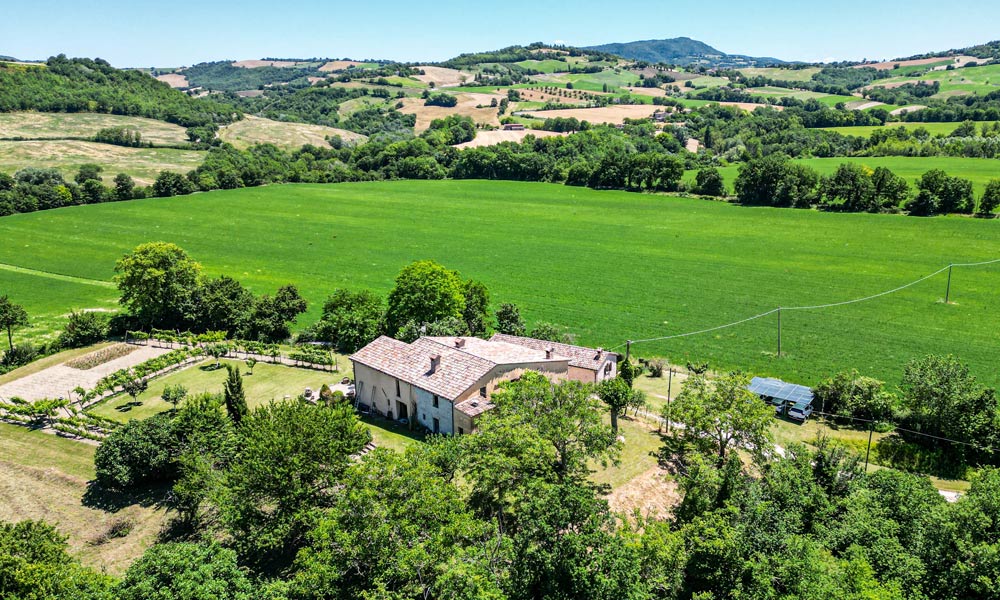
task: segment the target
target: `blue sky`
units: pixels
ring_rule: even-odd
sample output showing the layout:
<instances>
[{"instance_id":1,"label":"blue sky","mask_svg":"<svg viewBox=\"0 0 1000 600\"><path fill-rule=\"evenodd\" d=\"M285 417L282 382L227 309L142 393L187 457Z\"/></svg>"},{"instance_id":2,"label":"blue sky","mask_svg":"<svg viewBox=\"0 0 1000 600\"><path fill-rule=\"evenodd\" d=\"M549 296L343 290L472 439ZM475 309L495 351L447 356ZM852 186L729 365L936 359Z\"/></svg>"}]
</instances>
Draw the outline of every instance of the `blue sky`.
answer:
<instances>
[{"instance_id":1,"label":"blue sky","mask_svg":"<svg viewBox=\"0 0 1000 600\"><path fill-rule=\"evenodd\" d=\"M705 42L725 52L811 61L896 57L975 44L999 37L1000 3L984 2L953 11L932 0L841 0L837 2L695 0L625 1L611 2L550 0L486 2L380 0L354 2L307 0L222 2L181 0L161 2L110 0L99 2L36 0L7 3L0 18L0 53L33 60L62 52L71 56L103 57L117 66L177 66L211 60L274 57L314 57L386 58L407 61L443 60L459 53L541 41L580 45L686 36Z\"/></svg>"}]
</instances>

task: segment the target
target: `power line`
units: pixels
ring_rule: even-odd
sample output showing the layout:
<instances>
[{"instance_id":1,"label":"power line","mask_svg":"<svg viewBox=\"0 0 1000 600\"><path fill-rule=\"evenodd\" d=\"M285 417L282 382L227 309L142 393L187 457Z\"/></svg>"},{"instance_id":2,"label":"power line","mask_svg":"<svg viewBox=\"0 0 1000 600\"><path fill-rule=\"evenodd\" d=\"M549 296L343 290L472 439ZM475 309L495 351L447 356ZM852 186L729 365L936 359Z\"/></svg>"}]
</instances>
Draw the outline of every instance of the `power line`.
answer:
<instances>
[{"instance_id":1,"label":"power line","mask_svg":"<svg viewBox=\"0 0 1000 600\"><path fill-rule=\"evenodd\" d=\"M699 335L732 327L783 311L792 310L818 310L865 302L896 293L919 284L955 267L976 267L1000 263L1000 258L991 260L971 263L952 263L930 274L895 288L864 297L837 302L815 305L794 306L790 307L783 306L733 322L705 329L683 333L636 340L632 339L630 343L643 343L668 340ZM611 350L627 345L627 341Z\"/></svg>"},{"instance_id":2,"label":"power line","mask_svg":"<svg viewBox=\"0 0 1000 600\"><path fill-rule=\"evenodd\" d=\"M968 446L979 450L993 453L1000 452L999 448L986 447L976 444L935 435L902 428L890 422L887 422L893 426L893 430L942 441ZM818 411L812 413L836 419L840 419L873 424L887 421L876 420L835 414Z\"/></svg>"}]
</instances>

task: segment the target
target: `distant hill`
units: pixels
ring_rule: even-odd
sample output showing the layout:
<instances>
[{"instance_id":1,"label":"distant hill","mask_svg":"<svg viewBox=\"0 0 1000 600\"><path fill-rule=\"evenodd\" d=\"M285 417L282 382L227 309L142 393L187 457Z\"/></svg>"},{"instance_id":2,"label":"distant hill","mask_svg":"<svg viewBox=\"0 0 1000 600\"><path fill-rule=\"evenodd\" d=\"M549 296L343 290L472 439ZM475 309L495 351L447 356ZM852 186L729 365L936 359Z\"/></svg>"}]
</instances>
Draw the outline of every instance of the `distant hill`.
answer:
<instances>
[{"instance_id":1,"label":"distant hill","mask_svg":"<svg viewBox=\"0 0 1000 600\"><path fill-rule=\"evenodd\" d=\"M685 66L696 64L717 67L743 67L780 64L785 64L785 61L768 57L753 57L741 55L730 55L716 49L703 42L684 37L670 39L637 41L622 43L613 43L583 48L585 49L614 54L630 60L637 60L655 63L660 62Z\"/></svg>"}]
</instances>

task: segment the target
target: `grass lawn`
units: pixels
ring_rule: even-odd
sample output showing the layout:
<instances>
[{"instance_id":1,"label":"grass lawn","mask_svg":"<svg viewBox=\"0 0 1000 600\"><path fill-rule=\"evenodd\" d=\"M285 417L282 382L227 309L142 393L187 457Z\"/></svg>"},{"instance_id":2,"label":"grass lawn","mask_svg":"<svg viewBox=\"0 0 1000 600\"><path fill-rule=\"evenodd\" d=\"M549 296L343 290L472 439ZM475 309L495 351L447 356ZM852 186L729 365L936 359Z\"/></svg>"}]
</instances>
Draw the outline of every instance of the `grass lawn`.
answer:
<instances>
[{"instance_id":1,"label":"grass lawn","mask_svg":"<svg viewBox=\"0 0 1000 600\"><path fill-rule=\"evenodd\" d=\"M190 395L206 392L221 393L227 374L226 368L214 369L215 361L211 359L205 362L151 381L148 390L138 397L135 404L130 396L123 394L114 397L92 408L89 412L123 422L137 418L142 419L170 409L170 405L160 398L166 385L185 385ZM242 361L228 360L221 361L223 365L229 364L239 366L244 376L244 386L248 405L251 409L266 403L273 399L279 401L288 396L294 398L303 393L307 386L317 391L323 384L338 383L343 376L350 376L350 363L341 356L340 364L343 371L336 373L297 368L261 362L256 365L252 375L248 375L246 366Z\"/></svg>"},{"instance_id":2,"label":"grass lawn","mask_svg":"<svg viewBox=\"0 0 1000 600\"><path fill-rule=\"evenodd\" d=\"M719 202L585 189L538 183L467 181L401 181L332 185L292 185L213 192L183 197L75 207L0 218L0 263L108 281L116 259L140 243L154 239L176 242L202 263L206 275L232 274L256 293L272 293L281 285L294 282L311 305L299 327L318 318L323 300L338 286L387 293L400 269L413 260L429 258L487 284L495 303L516 302L529 325L546 320L569 328L582 344L616 349L625 341L698 330L734 321L781 306L816 304L865 296L910 282L952 262L972 262L1000 257L1000 229L997 222L960 218L917 219L909 217L741 207ZM783 317L783 357L775 357L775 320L769 317L705 335L632 346L636 356L664 355L675 364L705 360L715 369L735 368L809 385L852 366L887 381L897 381L907 360L931 353L955 353L986 383L999 383L994 357L1000 337L1000 314L995 310L1000 268L957 269L952 285L953 305L942 305L946 274L880 300L818 312L787 313ZM959 165L981 168L984 180L995 163L970 159L864 159L865 164L885 164L905 176L939 166L956 175L968 175ZM37 315L54 309L47 279L39 278L34 287L22 286L14 299ZM834 169L844 158L810 163ZM10 274L0 269L0 288L5 288ZM898 170L909 162L912 172Z\"/></svg>"},{"instance_id":3,"label":"grass lawn","mask_svg":"<svg viewBox=\"0 0 1000 600\"><path fill-rule=\"evenodd\" d=\"M591 479L597 483L608 484L613 488L617 488L656 466L657 461L654 455L662 446L662 440L660 434L646 423L628 418L619 418L619 433L626 438L622 449L620 465L604 467L596 463L591 466L595 471Z\"/></svg>"},{"instance_id":4,"label":"grass lawn","mask_svg":"<svg viewBox=\"0 0 1000 600\"><path fill-rule=\"evenodd\" d=\"M77 556L87 565L99 570L106 569L111 575L119 575L154 542L166 518L164 509L125 502L111 510L100 508L100 502L87 496L87 482L95 477L93 461L95 446L7 424L0 424L0 507L0 520L17 521L28 519L43 519L56 525L61 533L68 536L70 552ZM131 519L136 526L126 537L95 545L94 540L108 528L112 521L121 518Z\"/></svg>"},{"instance_id":5,"label":"grass lawn","mask_svg":"<svg viewBox=\"0 0 1000 600\"><path fill-rule=\"evenodd\" d=\"M940 135L946 136L950 134L961 125L961 123L947 122L917 123L919 122L900 122L898 123L888 123L884 126L867 126L833 127L823 128L823 129L845 135L862 137L866 138L870 137L873 132L889 127L902 127L911 131L920 128L926 129L930 134L935 136ZM980 129L989 122L976 123Z\"/></svg>"},{"instance_id":6,"label":"grass lawn","mask_svg":"<svg viewBox=\"0 0 1000 600\"><path fill-rule=\"evenodd\" d=\"M361 419L370 429L373 441L378 447L391 449L402 453L409 447L423 440L423 436L409 430L407 426L379 417L362 417Z\"/></svg>"},{"instance_id":7,"label":"grass lawn","mask_svg":"<svg viewBox=\"0 0 1000 600\"><path fill-rule=\"evenodd\" d=\"M986 159L951 157L845 157L798 159L794 161L815 168L822 176L832 174L841 163L857 163L873 168L884 166L906 179L912 186L925 172L934 169L942 169L950 175L968 179L973 182L976 198L981 195L987 183L992 179L1000 177L1000 163L994 159ZM735 180L738 173L739 166L730 166L719 169L726 183L728 190L732 193ZM697 172L693 170L685 173L684 180L693 184ZM952 130L959 125L952 123ZM836 128L836 130L855 128Z\"/></svg>"}]
</instances>

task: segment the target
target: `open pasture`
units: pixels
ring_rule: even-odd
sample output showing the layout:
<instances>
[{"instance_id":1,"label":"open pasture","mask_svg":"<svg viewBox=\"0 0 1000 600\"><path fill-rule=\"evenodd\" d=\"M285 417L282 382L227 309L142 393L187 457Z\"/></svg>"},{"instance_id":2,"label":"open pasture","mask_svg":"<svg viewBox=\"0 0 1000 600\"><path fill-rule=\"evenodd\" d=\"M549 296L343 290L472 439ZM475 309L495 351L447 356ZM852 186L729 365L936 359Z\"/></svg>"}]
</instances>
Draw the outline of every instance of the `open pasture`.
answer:
<instances>
[{"instance_id":1,"label":"open pasture","mask_svg":"<svg viewBox=\"0 0 1000 600\"><path fill-rule=\"evenodd\" d=\"M740 73L747 77L763 77L778 81L787 81L804 82L812 80L813 76L819 73L822 69L818 67L813 67L798 69L791 69L776 67L765 67L761 68L745 68L739 69Z\"/></svg>"},{"instance_id":2,"label":"open pasture","mask_svg":"<svg viewBox=\"0 0 1000 600\"><path fill-rule=\"evenodd\" d=\"M888 123L884 126L865 126L833 127L821 128L826 130L846 135L862 137L868 138L876 131L886 128L897 128L901 127L910 131L922 128L927 130L931 135L936 136L940 135L947 136L960 126L960 123L948 122L932 122L928 123L912 122L898 122L896 123ZM992 123L986 122L976 124L979 128Z\"/></svg>"},{"instance_id":3,"label":"open pasture","mask_svg":"<svg viewBox=\"0 0 1000 600\"><path fill-rule=\"evenodd\" d=\"M146 118L94 113L61 113L14 112L0 114L0 139L22 138L27 139L48 139L91 138L102 129L119 127L133 129L141 132L143 142L150 142L156 145L170 145L187 143L186 129L178 125Z\"/></svg>"},{"instance_id":4,"label":"open pasture","mask_svg":"<svg viewBox=\"0 0 1000 600\"><path fill-rule=\"evenodd\" d=\"M436 119L442 119L451 115L468 116L477 124L485 124L499 127L500 123L497 115L498 109L490 106L490 98L498 98L502 96L476 93L455 93L459 103L454 107L427 106L423 98L407 98L402 100L403 107L398 110L404 113L416 115L415 131L419 133L429 128L432 121Z\"/></svg>"},{"instance_id":5,"label":"open pasture","mask_svg":"<svg viewBox=\"0 0 1000 600\"><path fill-rule=\"evenodd\" d=\"M936 81L940 83L940 92L937 96L942 97L965 94L987 94L1000 89L1000 63L971 67L966 67L949 70L936 70L920 75L919 81L932 82ZM884 79L874 82L872 86L891 86L895 84L916 83L917 79L903 76Z\"/></svg>"},{"instance_id":6,"label":"open pasture","mask_svg":"<svg viewBox=\"0 0 1000 600\"><path fill-rule=\"evenodd\" d=\"M200 165L207 152L202 151L167 148L133 148L90 142L71 140L52 141L0 141L0 171L12 174L21 169L28 167L53 168L60 170L67 179L72 179L82 164L93 163L104 167L102 175L105 184L110 185L115 175L122 172L129 174L140 185L151 185L159 173L164 170L175 171L184 174Z\"/></svg>"},{"instance_id":7,"label":"open pasture","mask_svg":"<svg viewBox=\"0 0 1000 600\"><path fill-rule=\"evenodd\" d=\"M547 184L472 181L398 182L331 185L275 186L46 211L0 218L0 262L79 277L110 280L115 260L141 242L160 239L180 244L202 263L208 275L230 274L260 294L294 282L311 304L299 327L317 318L322 301L335 287L366 288L386 294L399 270L410 261L429 257L489 286L493 303L518 302L529 324L544 320L566 326L581 343L620 349L625 339L645 339L714 327L783 306L822 304L865 296L908 283L952 262L974 262L1000 257L999 222L960 218L921 218L743 207L716 202L584 189ZM929 353L954 353L970 363L979 377L996 385L995 351L1000 335L996 290L1000 287L1000 267L957 270L952 281L952 305L943 305L945 274L879 300L817 312L785 312L782 319L782 358L776 357L776 320L774 315L708 334L632 346L638 355L665 355L676 364L705 359L716 368L740 368L810 384L838 369L854 367L875 376L897 381L906 360ZM35 315L51 304L47 280L13 295ZM0 270L0 287L5 288L11 274Z\"/></svg>"}]
</instances>

